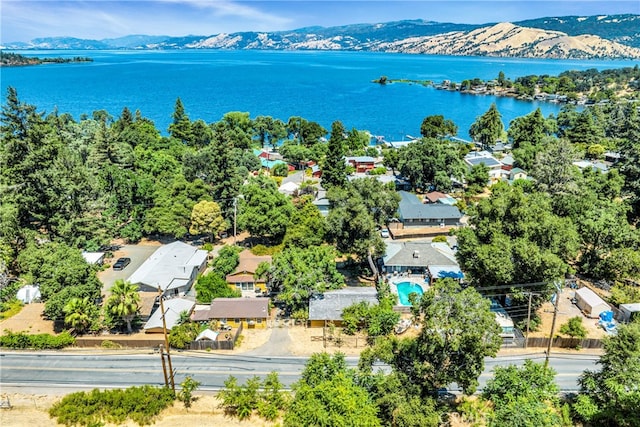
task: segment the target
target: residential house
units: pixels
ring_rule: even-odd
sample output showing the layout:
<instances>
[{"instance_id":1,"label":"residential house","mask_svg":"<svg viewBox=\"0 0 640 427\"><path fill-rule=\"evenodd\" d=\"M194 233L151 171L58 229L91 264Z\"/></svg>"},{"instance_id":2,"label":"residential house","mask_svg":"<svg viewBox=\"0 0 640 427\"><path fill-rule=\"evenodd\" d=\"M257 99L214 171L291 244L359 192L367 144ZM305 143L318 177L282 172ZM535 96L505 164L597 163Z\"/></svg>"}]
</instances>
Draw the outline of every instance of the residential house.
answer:
<instances>
[{"instance_id":1,"label":"residential house","mask_svg":"<svg viewBox=\"0 0 640 427\"><path fill-rule=\"evenodd\" d=\"M489 170L489 177L490 181L494 183L499 181L502 177L502 163L494 157L487 151L473 151L464 156L464 161L470 169L475 166L480 164L484 164Z\"/></svg>"},{"instance_id":2,"label":"residential house","mask_svg":"<svg viewBox=\"0 0 640 427\"><path fill-rule=\"evenodd\" d=\"M375 179L381 183L381 184L386 185L390 183L394 184L396 190L411 190L411 184L405 179L401 177L395 176L390 174L374 175L370 175L366 173L355 173L347 177L348 181L353 181L357 179Z\"/></svg>"},{"instance_id":3,"label":"residential house","mask_svg":"<svg viewBox=\"0 0 640 427\"><path fill-rule=\"evenodd\" d=\"M322 174L322 171L319 165L315 164L311 165L310 164L311 173L311 177L315 179L317 179L321 178Z\"/></svg>"},{"instance_id":4,"label":"residential house","mask_svg":"<svg viewBox=\"0 0 640 427\"><path fill-rule=\"evenodd\" d=\"M255 297L257 293L262 293L267 292L266 282L264 278L255 278L254 276L260 263L264 262L271 263L272 257L267 255L265 256L258 256L245 249L239 255L239 263L234 272L226 276L226 282L237 289L241 291L244 297Z\"/></svg>"},{"instance_id":5,"label":"residential house","mask_svg":"<svg viewBox=\"0 0 640 427\"><path fill-rule=\"evenodd\" d=\"M344 309L352 305L364 301L371 305L378 305L377 293L376 289L372 287L347 287L339 290L328 291L323 294L309 300L309 325L312 327L322 327L330 323L338 326L342 326L342 313Z\"/></svg>"},{"instance_id":6,"label":"residential house","mask_svg":"<svg viewBox=\"0 0 640 427\"><path fill-rule=\"evenodd\" d=\"M162 292L163 296L176 296L185 295L191 288L197 277L206 267L208 251L177 241L170 244L164 245L157 249L128 279L130 283L138 285L140 291L158 292L159 287Z\"/></svg>"},{"instance_id":7,"label":"residential house","mask_svg":"<svg viewBox=\"0 0 640 427\"><path fill-rule=\"evenodd\" d=\"M402 223L404 228L411 227L434 227L459 226L462 215L458 208L450 205L437 203L431 204L425 204L414 194L404 191L399 191L401 198L398 211L399 215L398 218Z\"/></svg>"},{"instance_id":8,"label":"residential house","mask_svg":"<svg viewBox=\"0 0 640 427\"><path fill-rule=\"evenodd\" d=\"M355 157L346 157L345 160L347 164L353 166L357 173L364 173L371 170L375 168L375 158L368 156L357 156Z\"/></svg>"},{"instance_id":9,"label":"residential house","mask_svg":"<svg viewBox=\"0 0 640 427\"><path fill-rule=\"evenodd\" d=\"M451 277L459 280L464 277L462 272L455 258L455 253L445 244L440 244L425 242L405 242L401 243L391 243L387 244L385 255L382 258L380 266L382 271L388 275L411 274L423 275L432 285L437 279Z\"/></svg>"},{"instance_id":10,"label":"residential house","mask_svg":"<svg viewBox=\"0 0 640 427\"><path fill-rule=\"evenodd\" d=\"M457 200L449 195L440 192L434 191L425 195L425 203L438 203L448 205L455 205L457 202Z\"/></svg>"},{"instance_id":11,"label":"residential house","mask_svg":"<svg viewBox=\"0 0 640 427\"><path fill-rule=\"evenodd\" d=\"M510 181L514 181L518 179L527 179L527 172L522 169L518 168L514 168L509 171L509 179Z\"/></svg>"},{"instance_id":12,"label":"residential house","mask_svg":"<svg viewBox=\"0 0 640 427\"><path fill-rule=\"evenodd\" d=\"M204 310L196 311L193 321L203 322L216 321L221 324L236 328L241 324L245 327L262 329L267 327L267 321L269 318L269 298L216 298L211 303L208 311Z\"/></svg>"},{"instance_id":13,"label":"residential house","mask_svg":"<svg viewBox=\"0 0 640 427\"><path fill-rule=\"evenodd\" d=\"M182 313L185 312L190 315L195 305L195 302L190 300L179 298L171 298L163 301L164 311L164 323L166 326L166 330L169 331L178 324ZM144 326L145 333L163 333L164 329L163 324L163 314L159 305L158 307L152 314Z\"/></svg>"},{"instance_id":14,"label":"residential house","mask_svg":"<svg viewBox=\"0 0 640 427\"><path fill-rule=\"evenodd\" d=\"M609 305L591 289L586 286L575 291L575 296L576 304L588 318L599 318L600 314L605 311L609 311L611 309Z\"/></svg>"},{"instance_id":15,"label":"residential house","mask_svg":"<svg viewBox=\"0 0 640 427\"><path fill-rule=\"evenodd\" d=\"M583 169L590 168L594 171L598 171L602 173L607 173L609 169L608 165L603 162L598 161L582 160L572 162L572 164L576 166L582 170Z\"/></svg>"},{"instance_id":16,"label":"residential house","mask_svg":"<svg viewBox=\"0 0 640 427\"><path fill-rule=\"evenodd\" d=\"M263 150L254 149L253 152L259 159L261 163L261 167L270 171L278 164L285 164L290 172L295 170L295 168L284 161L282 156L278 153L271 152Z\"/></svg>"}]
</instances>

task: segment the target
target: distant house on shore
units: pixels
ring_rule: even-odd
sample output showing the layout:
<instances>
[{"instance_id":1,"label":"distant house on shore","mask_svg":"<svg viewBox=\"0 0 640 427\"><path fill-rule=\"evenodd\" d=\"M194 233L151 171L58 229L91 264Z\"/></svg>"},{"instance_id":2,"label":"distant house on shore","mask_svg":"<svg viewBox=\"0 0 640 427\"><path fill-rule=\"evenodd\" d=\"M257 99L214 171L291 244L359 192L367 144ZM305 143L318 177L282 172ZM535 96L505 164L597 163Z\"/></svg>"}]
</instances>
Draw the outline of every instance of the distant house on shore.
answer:
<instances>
[{"instance_id":1,"label":"distant house on shore","mask_svg":"<svg viewBox=\"0 0 640 427\"><path fill-rule=\"evenodd\" d=\"M363 173L374 169L375 165L375 158L368 156L358 156L356 157L346 157L345 160L347 163L355 168L357 173Z\"/></svg>"}]
</instances>

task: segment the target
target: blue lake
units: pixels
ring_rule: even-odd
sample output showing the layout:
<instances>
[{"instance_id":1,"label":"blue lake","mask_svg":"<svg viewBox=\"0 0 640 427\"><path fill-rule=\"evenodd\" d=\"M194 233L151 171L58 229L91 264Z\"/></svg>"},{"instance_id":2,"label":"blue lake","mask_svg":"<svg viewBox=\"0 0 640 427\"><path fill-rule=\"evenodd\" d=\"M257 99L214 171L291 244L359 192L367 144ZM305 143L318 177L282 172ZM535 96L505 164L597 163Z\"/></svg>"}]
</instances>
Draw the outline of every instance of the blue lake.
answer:
<instances>
[{"instance_id":1,"label":"blue lake","mask_svg":"<svg viewBox=\"0 0 640 427\"><path fill-rule=\"evenodd\" d=\"M606 69L637 65L637 61L603 61L549 60L459 57L353 52L180 50L176 51L25 51L20 53L30 56L51 57L90 56L94 62L5 68L0 68L3 103L8 85L16 88L20 99L47 113L57 109L76 118L102 109L117 117L125 106L154 121L157 127L166 134L176 98L180 97L191 120L202 119L209 123L219 121L225 112L248 111L252 117L267 115L287 121L290 116L299 116L319 123L329 130L333 120L341 120L348 129L368 130L391 141L403 140L408 135L418 136L422 118L439 113L458 124L460 137L467 138L469 126L495 102L507 127L511 120L541 107L544 115L557 114L560 107L556 104L519 101L515 99L468 95L415 85L399 83L383 86L370 82L384 75L391 79L402 78L440 82L445 79L458 82L477 77L484 80L496 78L501 70L509 78L535 74L556 75L565 70Z\"/></svg>"}]
</instances>

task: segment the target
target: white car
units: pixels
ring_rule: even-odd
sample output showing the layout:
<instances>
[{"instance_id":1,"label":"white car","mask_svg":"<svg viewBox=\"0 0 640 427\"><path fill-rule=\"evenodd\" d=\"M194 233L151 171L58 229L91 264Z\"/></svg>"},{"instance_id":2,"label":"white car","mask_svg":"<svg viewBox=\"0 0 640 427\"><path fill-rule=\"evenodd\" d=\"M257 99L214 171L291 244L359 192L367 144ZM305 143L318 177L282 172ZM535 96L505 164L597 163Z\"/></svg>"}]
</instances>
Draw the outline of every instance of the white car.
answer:
<instances>
[{"instance_id":1,"label":"white car","mask_svg":"<svg viewBox=\"0 0 640 427\"><path fill-rule=\"evenodd\" d=\"M389 238L389 230L385 228L380 231L380 234L382 238Z\"/></svg>"}]
</instances>

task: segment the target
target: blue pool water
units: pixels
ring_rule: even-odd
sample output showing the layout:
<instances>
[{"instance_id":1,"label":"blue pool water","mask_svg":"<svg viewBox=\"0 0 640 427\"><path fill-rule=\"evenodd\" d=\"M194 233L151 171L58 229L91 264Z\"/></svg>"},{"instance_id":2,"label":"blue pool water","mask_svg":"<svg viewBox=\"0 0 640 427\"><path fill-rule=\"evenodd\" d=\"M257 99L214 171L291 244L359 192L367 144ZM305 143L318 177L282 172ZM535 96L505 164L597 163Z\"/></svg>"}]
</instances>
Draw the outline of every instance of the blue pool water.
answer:
<instances>
[{"instance_id":1,"label":"blue pool water","mask_svg":"<svg viewBox=\"0 0 640 427\"><path fill-rule=\"evenodd\" d=\"M421 286L417 284L409 282L401 282L396 285L398 292L400 305L409 306L412 304L409 300L409 295L412 293L416 293L421 296L424 292Z\"/></svg>"}]
</instances>

